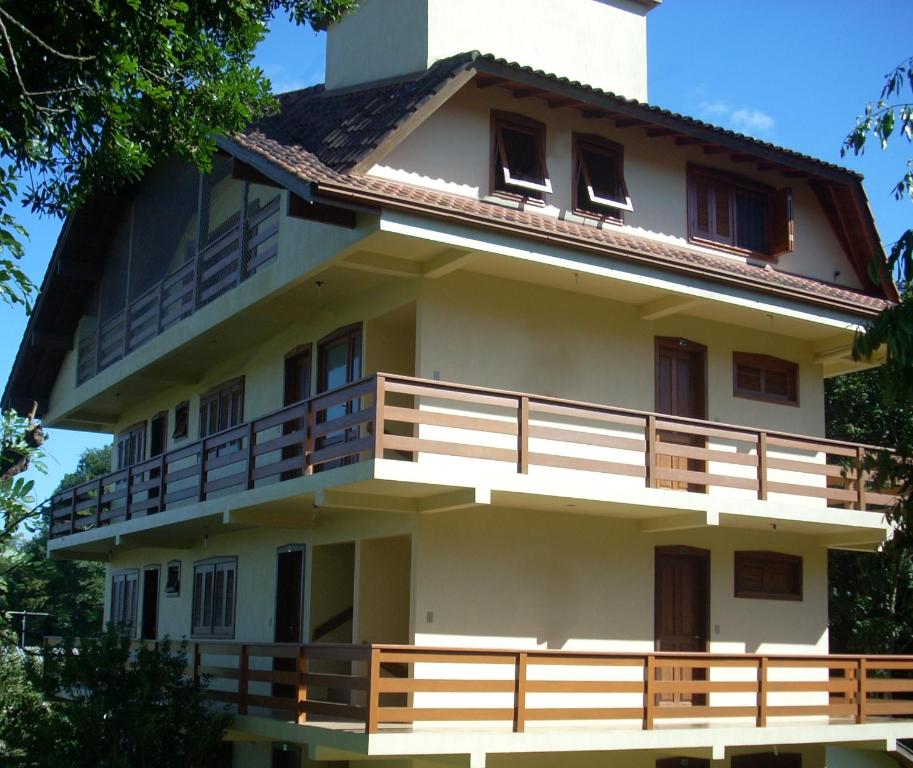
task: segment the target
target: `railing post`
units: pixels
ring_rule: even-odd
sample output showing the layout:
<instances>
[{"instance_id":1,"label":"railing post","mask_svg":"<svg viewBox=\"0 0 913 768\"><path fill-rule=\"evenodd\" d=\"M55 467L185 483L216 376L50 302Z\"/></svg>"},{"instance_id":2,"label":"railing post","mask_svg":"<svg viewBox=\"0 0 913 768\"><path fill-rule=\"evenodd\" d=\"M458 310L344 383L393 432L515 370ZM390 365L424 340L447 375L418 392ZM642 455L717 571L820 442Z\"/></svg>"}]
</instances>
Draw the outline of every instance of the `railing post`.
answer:
<instances>
[{"instance_id":1,"label":"railing post","mask_svg":"<svg viewBox=\"0 0 913 768\"><path fill-rule=\"evenodd\" d=\"M70 534L75 533L76 517L76 502L77 496L76 491L77 489L75 485L71 492L71 499L70 522Z\"/></svg>"},{"instance_id":2,"label":"railing post","mask_svg":"<svg viewBox=\"0 0 913 768\"><path fill-rule=\"evenodd\" d=\"M645 436L646 448L646 453L645 457L646 461L646 485L650 488L657 488L656 469L656 416L650 413L647 417Z\"/></svg>"},{"instance_id":3,"label":"railing post","mask_svg":"<svg viewBox=\"0 0 913 768\"><path fill-rule=\"evenodd\" d=\"M644 670L644 707L643 730L653 730L654 712L655 704L654 700L653 685L655 678L655 656L652 654L648 654L645 659Z\"/></svg>"},{"instance_id":4,"label":"railing post","mask_svg":"<svg viewBox=\"0 0 913 768\"><path fill-rule=\"evenodd\" d=\"M373 431L374 443L373 456L375 460L384 458L384 439L385 419L384 414L386 394L385 387L385 377L377 373L374 400L375 415L374 420Z\"/></svg>"},{"instance_id":5,"label":"railing post","mask_svg":"<svg viewBox=\"0 0 913 768\"><path fill-rule=\"evenodd\" d=\"M369 653L367 676L366 726L366 734L373 734L378 732L379 716L380 649L371 646Z\"/></svg>"},{"instance_id":6,"label":"railing post","mask_svg":"<svg viewBox=\"0 0 913 768\"><path fill-rule=\"evenodd\" d=\"M864 467L865 459L866 455L865 450L862 446L857 446L857 509L863 512L866 508L866 473Z\"/></svg>"},{"instance_id":7,"label":"railing post","mask_svg":"<svg viewBox=\"0 0 913 768\"><path fill-rule=\"evenodd\" d=\"M514 704L513 727L514 732L521 733L525 731L526 709L527 671L528 654L525 652L519 652L516 657L515 666L514 695Z\"/></svg>"},{"instance_id":8,"label":"railing post","mask_svg":"<svg viewBox=\"0 0 913 768\"><path fill-rule=\"evenodd\" d=\"M517 448L518 464L517 471L521 474L528 474L529 468L529 396L520 396L518 403L518 420L517 418L518 435Z\"/></svg>"},{"instance_id":9,"label":"railing post","mask_svg":"<svg viewBox=\"0 0 913 768\"><path fill-rule=\"evenodd\" d=\"M857 662L856 675L857 675L856 708L856 722L859 724L865 723L867 718L867 661L865 657L860 657Z\"/></svg>"},{"instance_id":10,"label":"railing post","mask_svg":"<svg viewBox=\"0 0 913 768\"><path fill-rule=\"evenodd\" d=\"M316 417L313 405L313 399L307 400L307 408L305 420L305 438L303 443L304 459L304 475L310 475L314 473L314 468L312 462L312 458L315 447L315 441L313 431L316 421Z\"/></svg>"},{"instance_id":11,"label":"railing post","mask_svg":"<svg viewBox=\"0 0 913 768\"><path fill-rule=\"evenodd\" d=\"M254 422L253 420L248 423L247 450L247 489L253 489L255 484L254 471L254 449L255 433Z\"/></svg>"},{"instance_id":12,"label":"railing post","mask_svg":"<svg viewBox=\"0 0 913 768\"><path fill-rule=\"evenodd\" d=\"M126 486L125 499L124 520L131 520L131 506L132 480L132 467L128 463L126 470Z\"/></svg>"},{"instance_id":13,"label":"railing post","mask_svg":"<svg viewBox=\"0 0 913 768\"><path fill-rule=\"evenodd\" d=\"M768 669L769 659L763 655L759 660L758 666L757 719L757 727L765 727L767 724L768 706L767 699L768 677Z\"/></svg>"},{"instance_id":14,"label":"railing post","mask_svg":"<svg viewBox=\"0 0 913 768\"><path fill-rule=\"evenodd\" d=\"M199 467L198 498L199 501L203 501L205 497L206 469L206 445L207 441L205 439L200 442Z\"/></svg>"},{"instance_id":15,"label":"railing post","mask_svg":"<svg viewBox=\"0 0 913 768\"><path fill-rule=\"evenodd\" d=\"M159 487L158 491L159 495L159 512L165 511L165 496L166 484L165 480L166 462L165 460L166 454L162 453L160 457L159 466Z\"/></svg>"},{"instance_id":16,"label":"railing post","mask_svg":"<svg viewBox=\"0 0 913 768\"><path fill-rule=\"evenodd\" d=\"M97 484L96 507L96 519L95 526L96 528L100 527L101 523L102 498L104 487L104 481L103 477L99 477Z\"/></svg>"},{"instance_id":17,"label":"railing post","mask_svg":"<svg viewBox=\"0 0 913 768\"><path fill-rule=\"evenodd\" d=\"M298 648L297 665L297 720L298 724L303 724L307 722L307 717L306 706L308 694L308 685L306 680L306 676L308 672L308 659L306 653L306 646L303 645Z\"/></svg>"},{"instance_id":18,"label":"railing post","mask_svg":"<svg viewBox=\"0 0 913 768\"><path fill-rule=\"evenodd\" d=\"M768 464L767 441L767 433L762 431L758 433L757 456L757 466L758 496L759 500L767 500L768 494Z\"/></svg>"},{"instance_id":19,"label":"railing post","mask_svg":"<svg viewBox=\"0 0 913 768\"><path fill-rule=\"evenodd\" d=\"M238 713L241 715L247 715L247 705L249 666L248 646L245 644L240 645L239 670L238 695Z\"/></svg>"}]
</instances>

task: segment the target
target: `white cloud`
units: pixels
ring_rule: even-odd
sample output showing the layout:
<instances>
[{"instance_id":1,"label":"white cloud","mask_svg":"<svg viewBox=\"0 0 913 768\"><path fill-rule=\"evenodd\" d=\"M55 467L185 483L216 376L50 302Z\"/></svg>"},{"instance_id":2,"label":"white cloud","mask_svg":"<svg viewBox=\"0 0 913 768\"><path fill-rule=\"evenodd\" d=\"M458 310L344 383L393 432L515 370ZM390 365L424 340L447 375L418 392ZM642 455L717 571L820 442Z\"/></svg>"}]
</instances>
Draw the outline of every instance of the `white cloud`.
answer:
<instances>
[{"instance_id":1,"label":"white cloud","mask_svg":"<svg viewBox=\"0 0 913 768\"><path fill-rule=\"evenodd\" d=\"M775 131L775 119L771 116L759 109L743 106L735 107L726 102L711 97L704 86L698 86L694 92L694 98L697 103L696 115L699 119L756 137L769 138Z\"/></svg>"},{"instance_id":2,"label":"white cloud","mask_svg":"<svg viewBox=\"0 0 913 768\"><path fill-rule=\"evenodd\" d=\"M738 131L752 134L766 135L771 133L775 124L774 118L760 110L746 108L742 108L731 113L730 118L733 125Z\"/></svg>"}]
</instances>

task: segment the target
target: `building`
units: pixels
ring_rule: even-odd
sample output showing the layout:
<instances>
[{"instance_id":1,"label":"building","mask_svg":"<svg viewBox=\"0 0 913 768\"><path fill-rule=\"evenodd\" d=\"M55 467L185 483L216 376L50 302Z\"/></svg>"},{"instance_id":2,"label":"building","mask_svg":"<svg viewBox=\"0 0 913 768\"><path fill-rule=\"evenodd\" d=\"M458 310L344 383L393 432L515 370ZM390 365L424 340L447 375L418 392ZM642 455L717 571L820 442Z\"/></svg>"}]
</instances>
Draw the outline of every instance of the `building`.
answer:
<instances>
[{"instance_id":1,"label":"building","mask_svg":"<svg viewBox=\"0 0 913 768\"><path fill-rule=\"evenodd\" d=\"M106 616L144 639L189 638L195 674L210 674L212 695L239 711L231 734L236 765L672 766L816 768L890 762L898 738L913 736L912 659L828 655L827 548L872 549L891 535L881 512L893 500L858 469L869 448L824 439L823 379L858 368L849 353L855 329L897 298L893 284L873 282L866 266L882 251L858 174L649 105L646 100L646 22L654 0L523 1L369 0L329 32L326 85L283 95L281 113L223 141L211 175L167 162L122 196L96 199L71 216L57 246L3 399L19 409L38 399L46 424L114 434L116 471L52 500L50 556L107 562Z\"/></svg>"}]
</instances>

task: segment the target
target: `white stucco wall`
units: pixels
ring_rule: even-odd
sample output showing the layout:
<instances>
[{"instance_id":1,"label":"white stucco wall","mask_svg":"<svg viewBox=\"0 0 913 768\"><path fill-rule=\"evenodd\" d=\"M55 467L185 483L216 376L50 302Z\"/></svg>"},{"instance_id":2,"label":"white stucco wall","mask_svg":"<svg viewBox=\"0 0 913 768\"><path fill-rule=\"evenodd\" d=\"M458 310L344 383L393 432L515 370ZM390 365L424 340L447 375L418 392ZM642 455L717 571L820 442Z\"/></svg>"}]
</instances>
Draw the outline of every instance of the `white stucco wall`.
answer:
<instances>
[{"instance_id":1,"label":"white stucco wall","mask_svg":"<svg viewBox=\"0 0 913 768\"><path fill-rule=\"evenodd\" d=\"M820 367L814 364L811 344L787 337L679 315L652 321L641 320L635 306L580 294L478 275L459 273L423 285L418 318L417 376L643 410L654 411L655 337L662 336L683 337L708 347L708 419L717 421L810 435L824 435L823 384ZM774 355L799 364L799 408L733 397L732 351Z\"/></svg>"},{"instance_id":2,"label":"white stucco wall","mask_svg":"<svg viewBox=\"0 0 913 768\"><path fill-rule=\"evenodd\" d=\"M506 0L364 0L357 11L329 28L325 78L329 90L421 71L434 62L453 55L475 50L645 102L647 95L646 5L631 0Z\"/></svg>"}]
</instances>

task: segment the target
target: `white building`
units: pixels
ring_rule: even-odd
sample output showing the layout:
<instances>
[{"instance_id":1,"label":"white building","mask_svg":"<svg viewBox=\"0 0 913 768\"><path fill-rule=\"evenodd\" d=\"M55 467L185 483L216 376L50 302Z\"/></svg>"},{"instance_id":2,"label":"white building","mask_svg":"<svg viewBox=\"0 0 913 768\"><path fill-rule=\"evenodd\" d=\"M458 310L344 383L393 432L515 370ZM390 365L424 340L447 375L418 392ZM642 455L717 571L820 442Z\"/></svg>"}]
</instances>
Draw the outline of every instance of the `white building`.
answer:
<instances>
[{"instance_id":1,"label":"white building","mask_svg":"<svg viewBox=\"0 0 913 768\"><path fill-rule=\"evenodd\" d=\"M882 253L859 176L845 169L647 105L645 0L368 0L328 33L327 84L283 95L281 113L223 141L212 175L165 163L119 198L97 199L71 216L55 252L3 399L17 408L39 399L46 425L108 431L116 440L116 472L54 498L50 556L107 561L106 619L128 625L139 639L190 639L195 671L210 674L213 695L239 711L231 733L236 765L585 766L784 768L888 764L897 738L913 737L912 659L829 656L827 625L827 549L874 549L890 534L881 512L893 499L858 475L866 447L824 440L823 379L859 368L849 354L855 331L898 296L893 285L872 283L867 264Z\"/></svg>"}]
</instances>

